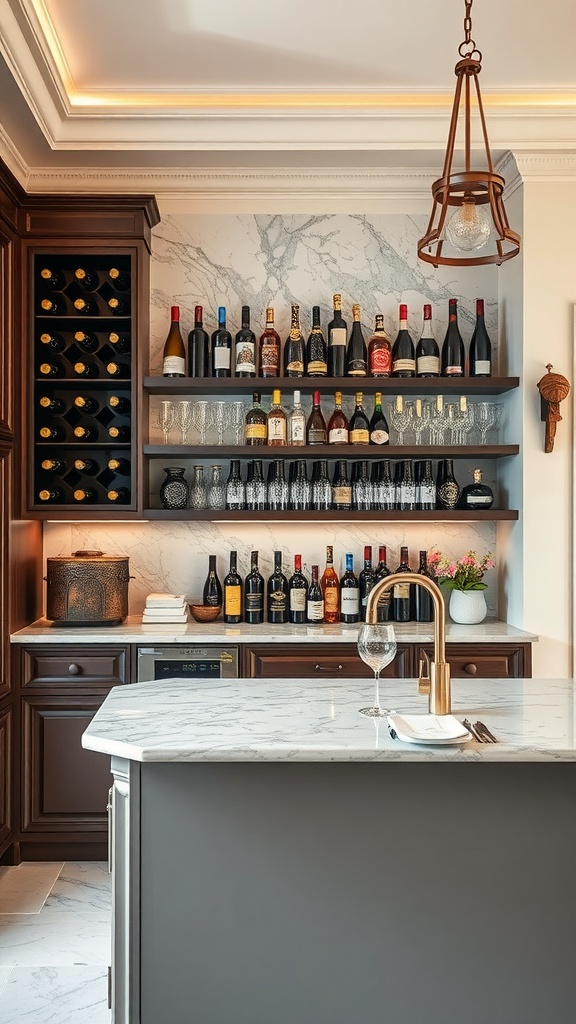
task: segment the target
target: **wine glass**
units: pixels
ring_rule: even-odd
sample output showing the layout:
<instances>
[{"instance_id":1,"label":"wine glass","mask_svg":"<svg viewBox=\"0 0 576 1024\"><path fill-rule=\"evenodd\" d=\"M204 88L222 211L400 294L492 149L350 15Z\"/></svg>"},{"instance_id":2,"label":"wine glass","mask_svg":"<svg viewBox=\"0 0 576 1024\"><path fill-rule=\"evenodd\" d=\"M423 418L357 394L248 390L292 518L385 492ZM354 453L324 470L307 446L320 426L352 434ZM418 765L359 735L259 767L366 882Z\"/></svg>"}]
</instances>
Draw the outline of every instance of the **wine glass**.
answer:
<instances>
[{"instance_id":1,"label":"wine glass","mask_svg":"<svg viewBox=\"0 0 576 1024\"><path fill-rule=\"evenodd\" d=\"M217 434L217 445L224 445L224 434L228 421L228 414L229 406L227 402L221 401L217 401L212 405L213 421L213 425L215 426Z\"/></svg>"},{"instance_id":2,"label":"wine glass","mask_svg":"<svg viewBox=\"0 0 576 1024\"><path fill-rule=\"evenodd\" d=\"M209 403L205 400L194 403L192 412L194 428L199 433L199 444L202 446L206 444L206 432L211 420L211 411Z\"/></svg>"},{"instance_id":3,"label":"wine glass","mask_svg":"<svg viewBox=\"0 0 576 1024\"><path fill-rule=\"evenodd\" d=\"M396 655L397 645L393 626L386 623L378 623L374 624L364 624L359 630L357 646L359 655L363 661L373 669L375 684L374 706L360 709L361 714L375 718L384 717L391 712L380 707L379 696L379 680L382 669L392 662Z\"/></svg>"},{"instance_id":4,"label":"wine glass","mask_svg":"<svg viewBox=\"0 0 576 1024\"><path fill-rule=\"evenodd\" d=\"M397 445L404 445L404 435L409 428L411 423L412 413L412 407L406 401L400 410L395 402L390 411L391 423L397 435Z\"/></svg>"},{"instance_id":5,"label":"wine glass","mask_svg":"<svg viewBox=\"0 0 576 1024\"><path fill-rule=\"evenodd\" d=\"M476 407L476 423L480 432L480 444L484 445L487 444L487 439L488 433L494 424L496 417L494 403L486 402L479 402Z\"/></svg>"},{"instance_id":6,"label":"wine glass","mask_svg":"<svg viewBox=\"0 0 576 1024\"><path fill-rule=\"evenodd\" d=\"M187 444L189 431L192 420L192 403L188 400L176 402L176 421L181 433L181 445Z\"/></svg>"},{"instance_id":7,"label":"wine glass","mask_svg":"<svg viewBox=\"0 0 576 1024\"><path fill-rule=\"evenodd\" d=\"M430 430L431 406L429 402L425 400L420 400L420 404L416 403L414 411L413 424L416 445L421 446L424 433Z\"/></svg>"},{"instance_id":8,"label":"wine glass","mask_svg":"<svg viewBox=\"0 0 576 1024\"><path fill-rule=\"evenodd\" d=\"M245 416L245 407L243 401L236 401L232 403L231 410L231 424L234 434L234 443L237 445L241 445L244 440Z\"/></svg>"},{"instance_id":9,"label":"wine glass","mask_svg":"<svg viewBox=\"0 0 576 1024\"><path fill-rule=\"evenodd\" d=\"M169 433L174 423L175 411L173 402L169 400L162 400L159 404L157 412L157 423L163 433L164 441L166 445L169 443Z\"/></svg>"}]
</instances>

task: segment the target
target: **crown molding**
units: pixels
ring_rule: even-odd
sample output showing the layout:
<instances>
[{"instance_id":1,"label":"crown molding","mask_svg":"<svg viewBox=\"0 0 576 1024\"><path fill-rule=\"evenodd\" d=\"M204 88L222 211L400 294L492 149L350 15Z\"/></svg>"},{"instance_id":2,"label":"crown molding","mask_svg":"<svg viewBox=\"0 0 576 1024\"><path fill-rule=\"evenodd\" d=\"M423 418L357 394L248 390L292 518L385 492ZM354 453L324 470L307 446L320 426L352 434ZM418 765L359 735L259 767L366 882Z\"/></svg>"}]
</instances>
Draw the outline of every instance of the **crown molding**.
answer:
<instances>
[{"instance_id":1,"label":"crown molding","mask_svg":"<svg viewBox=\"0 0 576 1024\"><path fill-rule=\"evenodd\" d=\"M29 186L30 169L10 137L0 123L0 157L25 191Z\"/></svg>"}]
</instances>

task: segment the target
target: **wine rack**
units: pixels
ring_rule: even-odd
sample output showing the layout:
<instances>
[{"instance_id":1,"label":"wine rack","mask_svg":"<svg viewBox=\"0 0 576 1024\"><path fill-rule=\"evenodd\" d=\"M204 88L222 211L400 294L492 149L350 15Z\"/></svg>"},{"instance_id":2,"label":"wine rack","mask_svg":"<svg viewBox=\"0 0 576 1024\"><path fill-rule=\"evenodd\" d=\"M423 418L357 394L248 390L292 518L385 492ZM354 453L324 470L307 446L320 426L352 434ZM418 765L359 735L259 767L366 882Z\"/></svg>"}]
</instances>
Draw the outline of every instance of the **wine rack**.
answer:
<instances>
[{"instance_id":1,"label":"wine rack","mask_svg":"<svg viewBox=\"0 0 576 1024\"><path fill-rule=\"evenodd\" d=\"M29 511L53 515L58 511L105 511L108 516L116 508L126 511L137 509L135 464L136 384L132 370L138 365L135 325L134 258L129 251L91 252L71 251L30 253L32 357L30 371L33 410L29 420L30 444Z\"/></svg>"}]
</instances>

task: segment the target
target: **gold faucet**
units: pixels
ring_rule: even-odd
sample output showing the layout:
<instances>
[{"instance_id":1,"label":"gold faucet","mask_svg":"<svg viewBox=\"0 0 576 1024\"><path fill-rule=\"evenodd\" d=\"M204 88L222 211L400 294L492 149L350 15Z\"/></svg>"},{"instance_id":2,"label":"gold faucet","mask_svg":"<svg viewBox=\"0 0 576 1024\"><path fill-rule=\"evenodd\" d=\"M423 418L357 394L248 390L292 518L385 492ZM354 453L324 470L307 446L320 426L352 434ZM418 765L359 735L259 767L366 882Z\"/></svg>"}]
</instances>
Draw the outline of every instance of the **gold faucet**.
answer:
<instances>
[{"instance_id":1,"label":"gold faucet","mask_svg":"<svg viewBox=\"0 0 576 1024\"><path fill-rule=\"evenodd\" d=\"M451 713L451 700L450 667L445 658L445 600L439 587L432 579L417 573L396 573L388 576L375 584L368 597L366 609L366 623L372 625L377 624L377 607L379 598L388 590L396 584L418 584L430 593L434 609L434 660L430 661L428 657L420 661L418 684L418 692L429 695L429 713L437 715L447 715Z\"/></svg>"}]
</instances>

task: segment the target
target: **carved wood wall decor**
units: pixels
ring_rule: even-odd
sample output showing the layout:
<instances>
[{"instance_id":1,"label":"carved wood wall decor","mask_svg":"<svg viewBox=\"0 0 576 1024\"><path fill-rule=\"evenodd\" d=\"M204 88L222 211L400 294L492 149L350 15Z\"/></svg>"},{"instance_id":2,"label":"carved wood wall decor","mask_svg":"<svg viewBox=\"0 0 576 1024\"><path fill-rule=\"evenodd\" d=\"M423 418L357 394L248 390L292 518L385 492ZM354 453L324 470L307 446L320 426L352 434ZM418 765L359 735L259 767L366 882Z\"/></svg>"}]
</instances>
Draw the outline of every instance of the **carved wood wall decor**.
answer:
<instances>
[{"instance_id":1,"label":"carved wood wall decor","mask_svg":"<svg viewBox=\"0 0 576 1024\"><path fill-rule=\"evenodd\" d=\"M546 422L545 441L545 453L553 452L557 423L562 419L559 408L559 403L567 397L570 391L570 383L563 375L552 373L553 365L549 363L546 366L547 372L540 380L537 385L541 398L541 418Z\"/></svg>"}]
</instances>

